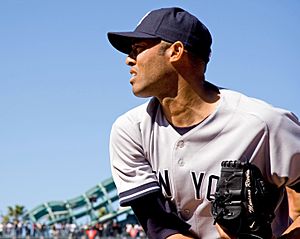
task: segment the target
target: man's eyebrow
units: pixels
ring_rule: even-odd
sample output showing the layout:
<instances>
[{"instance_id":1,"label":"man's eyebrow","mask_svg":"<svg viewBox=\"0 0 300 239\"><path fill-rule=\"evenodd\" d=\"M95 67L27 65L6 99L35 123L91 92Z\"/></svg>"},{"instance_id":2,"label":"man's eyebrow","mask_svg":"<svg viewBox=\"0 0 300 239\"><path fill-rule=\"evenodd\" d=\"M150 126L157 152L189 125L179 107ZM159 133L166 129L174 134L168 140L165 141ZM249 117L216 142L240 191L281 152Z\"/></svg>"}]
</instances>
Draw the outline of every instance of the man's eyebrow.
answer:
<instances>
[{"instance_id":1,"label":"man's eyebrow","mask_svg":"<svg viewBox=\"0 0 300 239\"><path fill-rule=\"evenodd\" d=\"M149 45L145 42L134 42L133 41L132 46L140 46Z\"/></svg>"}]
</instances>

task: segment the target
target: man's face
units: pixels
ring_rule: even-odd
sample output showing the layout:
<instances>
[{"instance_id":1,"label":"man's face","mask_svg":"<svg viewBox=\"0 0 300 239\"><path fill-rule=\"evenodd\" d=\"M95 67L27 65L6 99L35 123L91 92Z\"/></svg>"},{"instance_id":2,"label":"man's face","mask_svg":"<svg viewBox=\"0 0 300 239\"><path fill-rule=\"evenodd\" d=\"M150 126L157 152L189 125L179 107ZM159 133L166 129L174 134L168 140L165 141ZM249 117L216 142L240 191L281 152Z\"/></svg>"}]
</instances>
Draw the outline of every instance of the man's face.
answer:
<instances>
[{"instance_id":1,"label":"man's face","mask_svg":"<svg viewBox=\"0 0 300 239\"><path fill-rule=\"evenodd\" d=\"M131 77L130 82L132 86L132 90L135 95L141 97L151 97L149 96L161 97L165 95L166 91L170 84L169 80L172 70L171 66L167 52L161 50L161 40L146 39L133 42L132 46L132 50L126 59L126 64L131 67L130 70Z\"/></svg>"}]
</instances>

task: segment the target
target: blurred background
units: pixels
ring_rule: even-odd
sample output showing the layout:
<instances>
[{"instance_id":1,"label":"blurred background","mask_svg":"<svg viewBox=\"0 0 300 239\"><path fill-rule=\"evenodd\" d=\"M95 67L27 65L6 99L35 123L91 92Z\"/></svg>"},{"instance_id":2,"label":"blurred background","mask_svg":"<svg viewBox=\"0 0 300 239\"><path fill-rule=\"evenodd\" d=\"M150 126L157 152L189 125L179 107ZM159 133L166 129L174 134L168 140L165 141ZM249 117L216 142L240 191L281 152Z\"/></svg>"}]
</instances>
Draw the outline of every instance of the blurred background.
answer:
<instances>
[{"instance_id":1,"label":"blurred background","mask_svg":"<svg viewBox=\"0 0 300 239\"><path fill-rule=\"evenodd\" d=\"M300 2L296 0L284 1L240 1L236 0L220 1L167 0L163 1L105 1L91 0L87 1L29 0L0 0L0 194L0 215L6 215L8 206L21 205L29 210L42 203L53 200L66 200L79 195L100 182L111 177L108 148L111 125L120 114L148 100L134 97L131 92L129 68L125 64L125 55L114 50L107 40L107 31L133 30L141 18L150 10L162 7L180 6L198 17L209 29L213 37L212 57L207 70L207 80L217 85L239 91L243 93L266 101L275 106L285 108L300 116L299 92L300 58L300 10Z\"/></svg>"}]
</instances>

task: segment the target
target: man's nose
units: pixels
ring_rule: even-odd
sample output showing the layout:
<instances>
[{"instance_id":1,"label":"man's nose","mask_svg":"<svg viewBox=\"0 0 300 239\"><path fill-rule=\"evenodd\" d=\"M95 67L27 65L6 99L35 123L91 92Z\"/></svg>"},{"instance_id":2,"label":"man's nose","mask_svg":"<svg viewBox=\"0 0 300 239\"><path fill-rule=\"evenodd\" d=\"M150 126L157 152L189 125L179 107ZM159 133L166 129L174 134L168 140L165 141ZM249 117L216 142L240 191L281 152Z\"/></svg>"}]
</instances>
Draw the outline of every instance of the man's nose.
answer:
<instances>
[{"instance_id":1,"label":"man's nose","mask_svg":"<svg viewBox=\"0 0 300 239\"><path fill-rule=\"evenodd\" d=\"M126 58L126 62L125 60L126 65L131 66L135 65L136 64L136 60L129 54Z\"/></svg>"}]
</instances>

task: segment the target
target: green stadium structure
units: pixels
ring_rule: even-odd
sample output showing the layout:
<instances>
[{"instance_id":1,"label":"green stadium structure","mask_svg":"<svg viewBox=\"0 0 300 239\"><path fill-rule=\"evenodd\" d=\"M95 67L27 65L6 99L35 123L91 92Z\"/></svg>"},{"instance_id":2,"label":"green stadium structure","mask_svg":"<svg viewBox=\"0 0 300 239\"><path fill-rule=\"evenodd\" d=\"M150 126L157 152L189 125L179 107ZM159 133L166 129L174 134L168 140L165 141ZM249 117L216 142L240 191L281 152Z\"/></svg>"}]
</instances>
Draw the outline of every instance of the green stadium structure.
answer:
<instances>
[{"instance_id":1,"label":"green stadium structure","mask_svg":"<svg viewBox=\"0 0 300 239\"><path fill-rule=\"evenodd\" d=\"M117 218L122 215L128 216L133 214L131 208L127 207L119 207L118 196L115 184L112 178L109 178L90 189L80 196L64 201L51 201L42 204L29 211L25 214L24 219L36 223L43 223L47 225L52 225L56 223L75 223L82 218L86 216L90 217L89 222L90 226L97 223L103 223Z\"/></svg>"}]
</instances>

